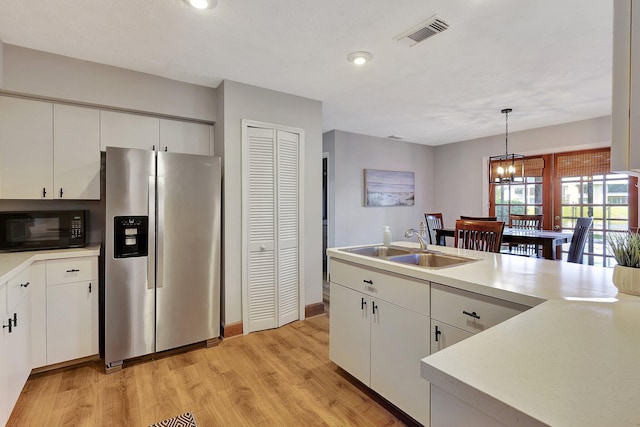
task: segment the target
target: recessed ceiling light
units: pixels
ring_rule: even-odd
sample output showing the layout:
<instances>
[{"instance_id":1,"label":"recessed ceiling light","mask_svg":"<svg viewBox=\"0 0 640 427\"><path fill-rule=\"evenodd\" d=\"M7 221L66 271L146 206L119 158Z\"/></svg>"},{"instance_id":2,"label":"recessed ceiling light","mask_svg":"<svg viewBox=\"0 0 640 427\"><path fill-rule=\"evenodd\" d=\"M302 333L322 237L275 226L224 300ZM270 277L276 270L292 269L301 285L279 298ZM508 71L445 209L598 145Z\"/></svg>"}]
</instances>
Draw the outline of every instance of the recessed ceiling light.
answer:
<instances>
[{"instance_id":1,"label":"recessed ceiling light","mask_svg":"<svg viewBox=\"0 0 640 427\"><path fill-rule=\"evenodd\" d=\"M203 10L207 9L211 9L215 7L217 4L217 0L184 0L187 4L197 9Z\"/></svg>"},{"instance_id":2,"label":"recessed ceiling light","mask_svg":"<svg viewBox=\"0 0 640 427\"><path fill-rule=\"evenodd\" d=\"M348 61L353 63L357 65L362 65L372 60L373 57L371 53L362 51L358 51L352 53L348 55Z\"/></svg>"}]
</instances>

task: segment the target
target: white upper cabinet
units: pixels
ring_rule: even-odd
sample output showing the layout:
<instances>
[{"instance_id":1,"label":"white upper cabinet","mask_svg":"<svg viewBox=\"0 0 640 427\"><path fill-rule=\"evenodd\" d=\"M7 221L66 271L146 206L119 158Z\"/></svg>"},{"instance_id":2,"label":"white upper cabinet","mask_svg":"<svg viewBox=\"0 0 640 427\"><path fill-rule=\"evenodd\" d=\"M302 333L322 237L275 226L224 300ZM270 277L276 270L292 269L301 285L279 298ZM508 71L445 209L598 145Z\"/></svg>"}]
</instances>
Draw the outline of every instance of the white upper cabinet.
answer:
<instances>
[{"instance_id":1,"label":"white upper cabinet","mask_svg":"<svg viewBox=\"0 0 640 427\"><path fill-rule=\"evenodd\" d=\"M640 47L640 3L636 8L632 8L633 0L614 0L613 50L612 138L611 155L611 167L613 171L640 173L640 107L640 74L640 55L638 51Z\"/></svg>"},{"instance_id":2,"label":"white upper cabinet","mask_svg":"<svg viewBox=\"0 0 640 427\"><path fill-rule=\"evenodd\" d=\"M54 186L53 197L57 199L100 199L100 110L55 104L54 111Z\"/></svg>"},{"instance_id":3,"label":"white upper cabinet","mask_svg":"<svg viewBox=\"0 0 640 427\"><path fill-rule=\"evenodd\" d=\"M9 97L0 97L0 199L100 199L100 192L99 112L97 110Z\"/></svg>"},{"instance_id":4,"label":"white upper cabinet","mask_svg":"<svg viewBox=\"0 0 640 427\"><path fill-rule=\"evenodd\" d=\"M212 129L211 125L139 115L101 110L100 115L100 150L105 151L107 146L165 151L179 153L213 155Z\"/></svg>"},{"instance_id":5,"label":"white upper cabinet","mask_svg":"<svg viewBox=\"0 0 640 427\"><path fill-rule=\"evenodd\" d=\"M159 118L110 111L100 110L100 151L106 151L106 146L129 148L135 148L149 150L157 150L159 146Z\"/></svg>"},{"instance_id":6,"label":"white upper cabinet","mask_svg":"<svg viewBox=\"0 0 640 427\"><path fill-rule=\"evenodd\" d=\"M0 199L53 199L53 107L51 103L8 97L0 97Z\"/></svg>"},{"instance_id":7,"label":"white upper cabinet","mask_svg":"<svg viewBox=\"0 0 640 427\"><path fill-rule=\"evenodd\" d=\"M181 121L164 119L160 119L160 150L165 151L191 154L208 155L213 155L212 130L212 126L210 125Z\"/></svg>"}]
</instances>

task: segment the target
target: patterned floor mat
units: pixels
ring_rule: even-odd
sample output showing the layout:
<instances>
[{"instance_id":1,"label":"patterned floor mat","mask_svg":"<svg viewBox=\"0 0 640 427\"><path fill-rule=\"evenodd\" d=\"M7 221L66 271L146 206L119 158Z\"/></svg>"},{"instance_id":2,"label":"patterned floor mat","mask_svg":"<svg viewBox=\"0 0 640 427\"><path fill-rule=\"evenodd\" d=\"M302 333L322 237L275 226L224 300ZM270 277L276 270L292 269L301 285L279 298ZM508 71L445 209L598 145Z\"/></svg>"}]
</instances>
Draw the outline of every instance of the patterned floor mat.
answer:
<instances>
[{"instance_id":1,"label":"patterned floor mat","mask_svg":"<svg viewBox=\"0 0 640 427\"><path fill-rule=\"evenodd\" d=\"M196 424L195 418L191 412L188 412L172 418L167 419L157 423L149 426L150 427L197 427L197 422Z\"/></svg>"}]
</instances>

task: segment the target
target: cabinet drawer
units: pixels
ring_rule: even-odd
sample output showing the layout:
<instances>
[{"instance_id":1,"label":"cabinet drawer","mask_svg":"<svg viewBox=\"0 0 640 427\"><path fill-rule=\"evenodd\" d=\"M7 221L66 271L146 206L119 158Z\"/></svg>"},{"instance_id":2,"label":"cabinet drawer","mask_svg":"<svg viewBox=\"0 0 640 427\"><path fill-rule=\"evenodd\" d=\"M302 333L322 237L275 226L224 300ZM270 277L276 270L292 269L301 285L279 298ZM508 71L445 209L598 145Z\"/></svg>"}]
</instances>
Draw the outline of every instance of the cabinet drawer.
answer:
<instances>
[{"instance_id":1,"label":"cabinet drawer","mask_svg":"<svg viewBox=\"0 0 640 427\"><path fill-rule=\"evenodd\" d=\"M75 258L71 258L51 260L46 260L46 275L47 285L68 283L91 280L97 278L98 272L97 261L97 257L79 257Z\"/></svg>"},{"instance_id":2,"label":"cabinet drawer","mask_svg":"<svg viewBox=\"0 0 640 427\"><path fill-rule=\"evenodd\" d=\"M520 313L526 311L529 307L522 305L462 290L432 283L431 289L432 313L433 318L472 333L476 333L491 327Z\"/></svg>"},{"instance_id":3,"label":"cabinet drawer","mask_svg":"<svg viewBox=\"0 0 640 427\"><path fill-rule=\"evenodd\" d=\"M406 278L405 276L388 273L378 270L361 267L332 259L330 267L330 280L341 285L400 306L428 316L430 309L430 301L429 282Z\"/></svg>"},{"instance_id":4,"label":"cabinet drawer","mask_svg":"<svg viewBox=\"0 0 640 427\"><path fill-rule=\"evenodd\" d=\"M7 313L11 312L14 308L30 290L29 286L31 285L30 280L30 269L27 267L7 282Z\"/></svg>"}]
</instances>

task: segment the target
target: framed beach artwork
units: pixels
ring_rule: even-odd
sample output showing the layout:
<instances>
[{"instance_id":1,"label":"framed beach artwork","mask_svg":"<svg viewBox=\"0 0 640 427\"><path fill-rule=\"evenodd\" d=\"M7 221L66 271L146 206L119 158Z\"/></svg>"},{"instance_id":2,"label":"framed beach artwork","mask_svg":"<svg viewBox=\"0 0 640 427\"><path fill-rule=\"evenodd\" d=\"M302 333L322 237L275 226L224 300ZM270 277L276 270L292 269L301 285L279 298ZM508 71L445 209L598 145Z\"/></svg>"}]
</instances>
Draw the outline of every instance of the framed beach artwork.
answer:
<instances>
[{"instance_id":1,"label":"framed beach artwork","mask_svg":"<svg viewBox=\"0 0 640 427\"><path fill-rule=\"evenodd\" d=\"M414 172L387 171L383 170L365 169L364 172L365 197L365 206L369 206L373 207L380 206L413 206L415 195L414 191L415 183L415 176Z\"/></svg>"}]
</instances>

